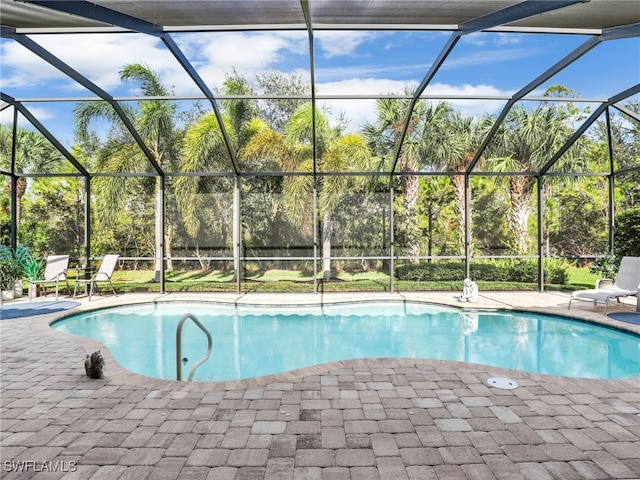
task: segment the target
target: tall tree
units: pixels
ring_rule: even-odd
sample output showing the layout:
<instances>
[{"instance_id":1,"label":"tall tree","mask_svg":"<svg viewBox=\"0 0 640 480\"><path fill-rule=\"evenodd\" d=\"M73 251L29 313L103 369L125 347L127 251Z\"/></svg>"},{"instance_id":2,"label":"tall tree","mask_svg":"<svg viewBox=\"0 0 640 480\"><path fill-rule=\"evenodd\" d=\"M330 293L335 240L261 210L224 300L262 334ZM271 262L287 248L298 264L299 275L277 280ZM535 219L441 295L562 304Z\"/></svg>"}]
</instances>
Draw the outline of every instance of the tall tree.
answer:
<instances>
[{"instance_id":1,"label":"tall tree","mask_svg":"<svg viewBox=\"0 0 640 480\"><path fill-rule=\"evenodd\" d=\"M429 160L430 165L437 170L445 170L458 173L452 176L453 190L457 217L458 237L459 246L462 246L465 236L465 173L492 124L491 120L488 116L476 117L466 116L450 107L446 110L446 104L443 104L441 114L434 118L438 123L431 126L426 144L426 156Z\"/></svg>"},{"instance_id":2,"label":"tall tree","mask_svg":"<svg viewBox=\"0 0 640 480\"><path fill-rule=\"evenodd\" d=\"M226 142L230 140L232 149L238 151L249 140L260 122L256 119L257 110L255 101L242 98L254 94L253 88L243 76L234 71L225 78L223 88L225 95L241 97L236 99L230 98L222 101L223 111L221 116L227 136L226 140L216 115L211 111L202 116L187 129L183 152L183 161L180 167L180 172L230 171L232 166ZM237 223L240 198L234 198L232 205L211 195L219 186L219 182L225 183L228 189L238 194L237 188L230 179L211 179L195 176L181 176L175 181L179 207L182 213L187 233L194 239L201 233L204 217L207 211L205 207L205 198L214 199L220 230L226 233L222 237L223 241L228 235L227 225L231 225L234 254L234 276L239 274L238 252L236 250L239 243L239 227ZM241 169L256 168L248 165L244 158L238 157ZM212 231L205 234L211 239ZM229 211L233 212L229 219Z\"/></svg>"},{"instance_id":3,"label":"tall tree","mask_svg":"<svg viewBox=\"0 0 640 480\"><path fill-rule=\"evenodd\" d=\"M315 110L315 130L312 104L304 104L297 108L289 120L285 134L278 133L264 124L248 142L243 152L248 158L272 158L279 162L283 171L299 174L285 176L283 188L284 206L287 217L300 229L303 235L308 238L313 236L313 225L314 155L314 139L315 143L316 169L319 174L316 186L319 192L319 212L322 219L323 265L323 279L329 279L331 275L331 262L332 214L339 205L342 197L347 191L361 180L357 177L345 175L330 175L337 172L360 172L369 170L373 159L364 137L356 134L343 135L339 130L330 126L328 119L320 110Z\"/></svg>"},{"instance_id":4,"label":"tall tree","mask_svg":"<svg viewBox=\"0 0 640 480\"><path fill-rule=\"evenodd\" d=\"M270 128L277 132L284 133L287 127L288 120L291 118L296 109L307 100L295 97L308 97L311 90L309 80L298 73L284 73L276 70L272 70L260 74L256 76L257 87L261 94L266 97L259 102L260 118L266 121Z\"/></svg>"},{"instance_id":5,"label":"tall tree","mask_svg":"<svg viewBox=\"0 0 640 480\"><path fill-rule=\"evenodd\" d=\"M36 131L17 127L16 136L14 173L52 173L58 171L64 163L63 155L54 148L52 144ZM0 125L0 169L11 172L13 144L13 128L6 125ZM19 232L22 199L26 192L27 186L27 178L19 176L16 183L16 228ZM7 184L10 194L12 185L11 177L7 177Z\"/></svg>"},{"instance_id":6,"label":"tall tree","mask_svg":"<svg viewBox=\"0 0 640 480\"><path fill-rule=\"evenodd\" d=\"M518 254L529 254L530 240L528 232L528 225L536 178L534 174L548 161L568 137L570 116L568 111L548 102L544 102L529 111L521 105L514 106L488 148L489 164L488 168L498 172L510 172L514 174L508 178L508 193L510 201L510 209L507 215L509 228L513 236L513 251ZM565 155L564 160L568 160L570 155Z\"/></svg>"},{"instance_id":7,"label":"tall tree","mask_svg":"<svg viewBox=\"0 0 640 480\"><path fill-rule=\"evenodd\" d=\"M418 171L427 164L432 154L443 160L445 154L441 144L444 121L451 111L451 106L444 102L434 105L420 100L414 106L400 152L396 172L401 174L400 178L403 200L402 204L403 224L410 258L417 258L420 253L419 231L416 216L419 186L418 176L410 174ZM376 121L364 126L364 133L374 153L379 157L387 160L391 159L402 134L411 102L407 99L383 98L376 101ZM414 92L406 88L404 94L410 95Z\"/></svg>"},{"instance_id":8,"label":"tall tree","mask_svg":"<svg viewBox=\"0 0 640 480\"><path fill-rule=\"evenodd\" d=\"M179 139L176 129L176 105L162 98L168 96L169 91L162 83L159 75L147 65L137 63L125 65L119 72L121 80L137 82L141 88L143 96L155 98L138 102L136 111L123 107L132 118L134 126L147 146L158 165L168 169L175 165ZM113 173L124 172L146 172L148 163L131 137L125 130L118 115L107 102L83 102L75 106L74 119L78 136L82 140L89 139L91 134L89 128L92 121L99 119L108 120L114 127L108 143L100 148L97 158L97 162L102 171ZM115 219L126 203L126 179L122 177L100 177L96 182L96 193L108 199L98 211L98 218L106 225ZM159 280L163 262L158 255L162 251L163 235L167 256L171 258L171 244L174 225L167 221L164 233L161 228L163 221L161 180L158 176L155 181L154 193L155 199L155 271L154 280ZM167 264L167 269L172 270L171 260Z\"/></svg>"}]
</instances>

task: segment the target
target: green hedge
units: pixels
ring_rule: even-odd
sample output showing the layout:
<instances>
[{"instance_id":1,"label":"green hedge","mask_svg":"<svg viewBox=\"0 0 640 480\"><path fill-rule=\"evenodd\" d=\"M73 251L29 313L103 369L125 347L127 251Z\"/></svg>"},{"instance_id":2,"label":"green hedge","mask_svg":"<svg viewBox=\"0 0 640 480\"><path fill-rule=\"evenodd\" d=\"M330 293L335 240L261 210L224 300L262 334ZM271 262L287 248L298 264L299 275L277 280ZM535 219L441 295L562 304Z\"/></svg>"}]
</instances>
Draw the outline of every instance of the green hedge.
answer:
<instances>
[{"instance_id":1,"label":"green hedge","mask_svg":"<svg viewBox=\"0 0 640 480\"><path fill-rule=\"evenodd\" d=\"M470 268L471 278L476 281L537 283L538 275L538 261L533 259L505 259L491 262L478 262L472 263ZM465 275L463 262L446 262L444 263L430 263L408 264L401 265L396 268L396 279L401 280L424 282L429 281L461 281ZM551 259L545 259L544 274L546 283L563 284L567 283L569 274L569 265L565 260Z\"/></svg>"}]
</instances>

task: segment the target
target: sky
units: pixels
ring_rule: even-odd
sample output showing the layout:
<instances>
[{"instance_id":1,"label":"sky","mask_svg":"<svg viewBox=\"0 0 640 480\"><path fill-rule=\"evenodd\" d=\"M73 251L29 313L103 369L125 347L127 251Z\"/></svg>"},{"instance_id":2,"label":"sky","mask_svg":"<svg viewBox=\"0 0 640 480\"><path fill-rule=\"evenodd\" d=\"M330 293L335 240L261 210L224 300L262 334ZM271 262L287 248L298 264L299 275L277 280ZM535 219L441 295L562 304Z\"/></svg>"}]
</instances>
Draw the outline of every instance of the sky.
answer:
<instances>
[{"instance_id":1,"label":"sky","mask_svg":"<svg viewBox=\"0 0 640 480\"><path fill-rule=\"evenodd\" d=\"M399 94L407 87L414 87L420 83L450 36L450 32L430 31L318 31L314 32L316 95L362 95ZM589 38L585 35L566 35L481 32L463 37L428 86L424 94L450 96L499 96L512 95ZM116 98L141 95L135 82L120 82L118 71L126 64L144 63L158 73L162 81L178 96L202 95L200 91L159 39L154 37L128 33L110 34L104 33L69 36L57 35L31 35L32 39ZM309 77L310 63L307 31L207 32L170 34L212 91L217 92L227 75L234 70L251 80L262 73L273 70ZM12 40L2 39L0 45L0 90L17 99L69 99L59 104L48 102L25 102L31 112L70 149L73 143L72 109L77 99L92 98L93 94ZM640 82L640 38L605 41L531 94L540 96L549 85L562 84L584 100L608 98ZM343 113L349 120L349 130L357 131L364 123L374 121L374 100L341 100L324 101L333 111ZM449 101L466 115L500 112L505 100L453 99ZM4 123L12 121L12 108L0 112L0 120Z\"/></svg>"}]
</instances>

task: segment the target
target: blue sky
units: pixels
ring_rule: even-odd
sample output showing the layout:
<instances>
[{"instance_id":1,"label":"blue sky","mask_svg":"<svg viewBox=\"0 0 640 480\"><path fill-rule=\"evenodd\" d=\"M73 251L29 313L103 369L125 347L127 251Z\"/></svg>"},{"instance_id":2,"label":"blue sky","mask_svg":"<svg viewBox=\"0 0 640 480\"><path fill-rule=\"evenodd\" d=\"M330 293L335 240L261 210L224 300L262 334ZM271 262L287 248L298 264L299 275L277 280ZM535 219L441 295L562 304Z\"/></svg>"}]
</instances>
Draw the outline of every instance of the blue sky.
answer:
<instances>
[{"instance_id":1,"label":"blue sky","mask_svg":"<svg viewBox=\"0 0 640 480\"><path fill-rule=\"evenodd\" d=\"M420 82L449 37L449 32L429 31L318 31L314 34L316 89L317 95L374 95L401 92L405 86L415 86ZM590 37L586 35L567 35L504 33L474 33L461 40L424 93L443 96L511 95ZM172 88L177 96L199 95L198 89L158 39L134 34L83 34L72 37L57 35L31 36L34 40L114 96L130 96L140 94L133 83L120 83L118 71L124 64L144 62L159 73L164 83ZM308 36L306 31L266 32L221 32L173 33L173 38L213 91L221 86L226 74L234 69L251 79L262 72L274 69L309 76ZM76 99L92 97L90 93L13 41L2 39L0 46L0 82L3 93L19 98L69 98L64 104L32 102L27 105L43 124L62 139L63 144L70 148L73 139L71 110ZM559 83L575 91L583 98L607 98L640 82L640 38L604 42L533 93L540 96L547 86ZM373 100L336 100L327 102L333 110L343 112L350 120L353 131L373 116ZM467 115L498 112L505 101L466 100L450 100ZM4 123L10 120L9 108L0 117Z\"/></svg>"}]
</instances>

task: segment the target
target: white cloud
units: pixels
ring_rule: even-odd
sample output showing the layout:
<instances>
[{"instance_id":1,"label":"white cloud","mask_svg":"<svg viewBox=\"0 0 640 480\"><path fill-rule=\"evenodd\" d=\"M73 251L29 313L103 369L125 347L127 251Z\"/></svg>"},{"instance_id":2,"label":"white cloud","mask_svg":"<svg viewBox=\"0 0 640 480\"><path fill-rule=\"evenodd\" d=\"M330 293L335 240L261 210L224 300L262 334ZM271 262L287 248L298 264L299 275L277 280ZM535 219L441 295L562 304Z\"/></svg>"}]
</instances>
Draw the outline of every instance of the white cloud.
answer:
<instances>
[{"instance_id":1,"label":"white cloud","mask_svg":"<svg viewBox=\"0 0 640 480\"><path fill-rule=\"evenodd\" d=\"M441 69L446 70L457 68L465 68L471 66L485 66L489 64L497 64L514 60L520 60L537 55L539 51L535 49L515 48L513 49L486 49L476 52L470 52L463 56L457 57L453 56L445 61Z\"/></svg>"},{"instance_id":2,"label":"white cloud","mask_svg":"<svg viewBox=\"0 0 640 480\"><path fill-rule=\"evenodd\" d=\"M487 44L500 45L519 44L523 39L523 34L516 33L494 32L476 32L463 36L461 40L464 43L479 46L483 46Z\"/></svg>"},{"instance_id":3,"label":"white cloud","mask_svg":"<svg viewBox=\"0 0 640 480\"><path fill-rule=\"evenodd\" d=\"M125 64L146 63L165 80L167 85L175 85L177 94L193 93L197 90L188 76L173 57L159 40L149 36L129 34L78 34L71 43L68 37L60 35L34 36L34 40L62 61L97 85L111 94L116 95L139 93L133 85L123 88L119 75L119 71ZM86 90L43 60L17 44L12 43L3 45L2 60L4 69L10 72L9 76L3 76L3 88L13 87L22 89L44 87L48 90L47 96L77 94ZM52 87L51 81L56 81L57 87Z\"/></svg>"},{"instance_id":4,"label":"white cloud","mask_svg":"<svg viewBox=\"0 0 640 480\"><path fill-rule=\"evenodd\" d=\"M214 32L197 34L181 34L175 36L176 42L193 64L204 81L213 89L221 86L227 74L234 69L251 80L254 75L284 64L298 65L300 61L308 67L308 40L306 32L275 32L243 33L239 32L223 33Z\"/></svg>"},{"instance_id":5,"label":"white cloud","mask_svg":"<svg viewBox=\"0 0 640 480\"><path fill-rule=\"evenodd\" d=\"M314 38L320 47L321 54L326 58L330 58L342 56L352 56L360 45L371 40L379 35L373 32L353 31L323 31L315 34Z\"/></svg>"},{"instance_id":6,"label":"white cloud","mask_svg":"<svg viewBox=\"0 0 640 480\"><path fill-rule=\"evenodd\" d=\"M394 93L401 93L407 85L405 82L387 79L357 79L353 79L337 82L322 83L317 85L317 94L322 95L376 95ZM358 131L366 122L374 122L375 118L375 100L341 100L321 101L318 103L330 106L333 113L336 114L343 112L350 121L349 128L350 131Z\"/></svg>"},{"instance_id":7,"label":"white cloud","mask_svg":"<svg viewBox=\"0 0 640 480\"><path fill-rule=\"evenodd\" d=\"M19 89L32 88L53 81L58 81L68 79L65 75L20 45L14 42L3 41L1 53L3 69L2 80L2 91L10 95L13 89Z\"/></svg>"},{"instance_id":8,"label":"white cloud","mask_svg":"<svg viewBox=\"0 0 640 480\"><path fill-rule=\"evenodd\" d=\"M429 68L429 64L415 64L407 65L369 63L348 66L344 65L339 65L332 67L325 67L317 68L315 72L318 80L322 82L337 81L347 81L347 79L377 79L392 76L400 76L404 78L408 78L413 77L417 84L424 76Z\"/></svg>"},{"instance_id":9,"label":"white cloud","mask_svg":"<svg viewBox=\"0 0 640 480\"><path fill-rule=\"evenodd\" d=\"M436 95L442 97L462 113L462 114L472 116L479 116L487 113L491 114L499 112L507 100L491 100L471 98L472 99L458 99L450 97L462 96L477 97L488 96L510 96L516 91L510 91L501 90L491 85L473 85L469 84L455 85L439 83L428 86L425 90L424 95Z\"/></svg>"},{"instance_id":10,"label":"white cloud","mask_svg":"<svg viewBox=\"0 0 640 480\"><path fill-rule=\"evenodd\" d=\"M117 92L127 95L139 94L139 90L132 83L121 90L122 84L120 80L119 71L124 65L138 63L146 64L160 76L167 85L175 86L177 95L195 91L195 87L192 82L177 61L165 47L160 40L150 36L131 34L87 34L74 37L74 43L70 42L62 36L47 36L37 39L42 45L100 87L110 93Z\"/></svg>"},{"instance_id":11,"label":"white cloud","mask_svg":"<svg viewBox=\"0 0 640 480\"><path fill-rule=\"evenodd\" d=\"M438 83L427 87L424 95L437 95L450 103L455 108L461 111L464 115L477 116L487 113L496 113L500 111L505 103L505 100L463 99L450 98L462 96L498 96L513 95L513 91L504 91L490 85L473 85L469 84L457 85ZM386 79L351 79L340 82L334 82L319 84L317 89L319 95L370 95L401 94L407 86L415 88L416 84ZM333 100L321 102L330 106L334 114L341 112L350 120L349 131L358 131L364 124L375 120L375 100Z\"/></svg>"}]
</instances>

